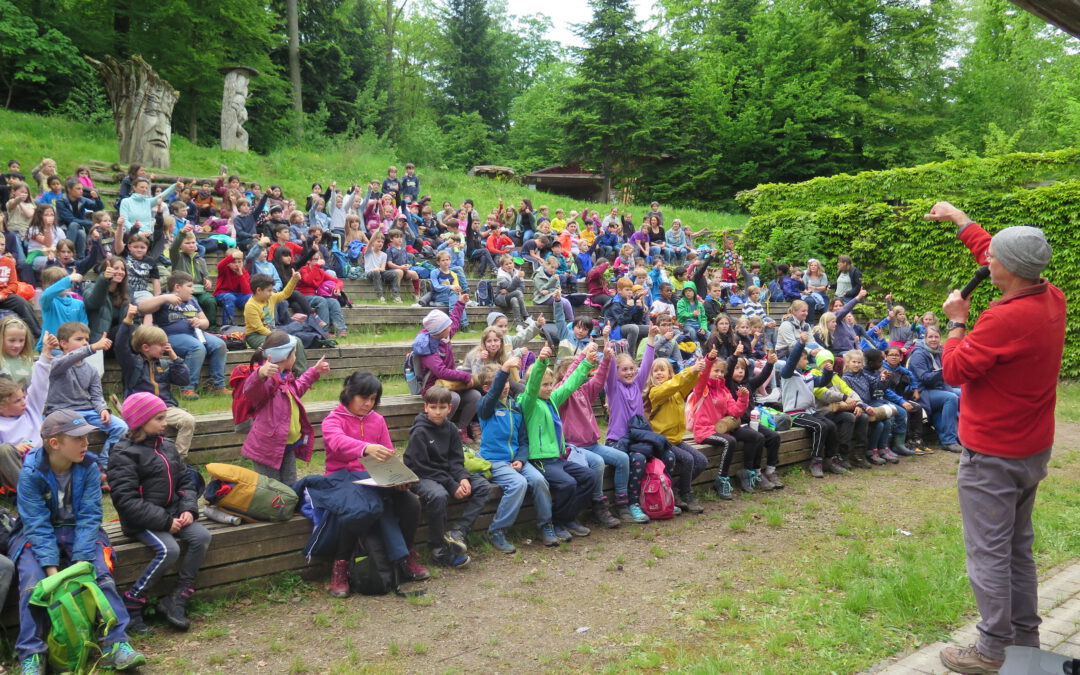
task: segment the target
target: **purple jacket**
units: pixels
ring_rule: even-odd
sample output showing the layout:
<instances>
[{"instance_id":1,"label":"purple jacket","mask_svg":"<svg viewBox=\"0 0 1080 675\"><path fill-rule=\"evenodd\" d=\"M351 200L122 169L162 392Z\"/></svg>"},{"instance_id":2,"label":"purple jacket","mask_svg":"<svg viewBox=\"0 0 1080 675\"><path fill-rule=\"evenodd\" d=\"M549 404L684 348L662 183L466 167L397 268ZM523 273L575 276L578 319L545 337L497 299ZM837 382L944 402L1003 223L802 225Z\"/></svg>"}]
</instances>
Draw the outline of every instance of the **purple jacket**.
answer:
<instances>
[{"instance_id":1,"label":"purple jacket","mask_svg":"<svg viewBox=\"0 0 1080 675\"><path fill-rule=\"evenodd\" d=\"M310 368L297 379L291 374L262 379L255 369L243 383L245 397L249 400L253 413L252 427L245 439L242 448L243 456L269 466L280 467L283 457L289 431L290 409L289 395L286 391L291 391L299 406L302 437L306 437L305 444L296 450L296 457L306 462L312 458L314 439L313 429L300 398L319 378L319 374L314 368Z\"/></svg>"},{"instance_id":2,"label":"purple jacket","mask_svg":"<svg viewBox=\"0 0 1080 675\"><path fill-rule=\"evenodd\" d=\"M630 418L637 414L644 417L643 398L643 390L650 373L655 353L651 340L647 345L636 379L629 386L618 379L618 362L611 364L608 375L606 392L609 411L607 435L608 445L626 435Z\"/></svg>"},{"instance_id":3,"label":"purple jacket","mask_svg":"<svg viewBox=\"0 0 1080 675\"><path fill-rule=\"evenodd\" d=\"M425 329L419 333L413 344L413 353L419 355L425 372L425 377L421 393L424 393L440 379L468 382L472 380L472 373L467 370L460 370L456 368L456 362L450 342L433 338ZM461 317L464 310L464 303L459 301L453 309L450 315L451 322L450 339L459 330Z\"/></svg>"}]
</instances>

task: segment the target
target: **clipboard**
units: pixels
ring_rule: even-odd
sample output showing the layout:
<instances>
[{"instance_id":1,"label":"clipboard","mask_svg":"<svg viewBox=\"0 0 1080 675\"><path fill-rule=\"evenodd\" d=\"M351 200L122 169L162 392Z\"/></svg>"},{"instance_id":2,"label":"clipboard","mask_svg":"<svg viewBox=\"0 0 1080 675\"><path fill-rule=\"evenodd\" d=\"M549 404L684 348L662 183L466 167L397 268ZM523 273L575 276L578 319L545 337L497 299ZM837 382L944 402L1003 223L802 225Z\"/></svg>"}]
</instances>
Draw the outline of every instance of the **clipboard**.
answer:
<instances>
[{"instance_id":1,"label":"clipboard","mask_svg":"<svg viewBox=\"0 0 1080 675\"><path fill-rule=\"evenodd\" d=\"M391 487L420 481L418 476L404 464L400 455L395 453L385 463L373 459L364 462L365 469L369 474L369 478L353 481L355 484L380 487Z\"/></svg>"}]
</instances>

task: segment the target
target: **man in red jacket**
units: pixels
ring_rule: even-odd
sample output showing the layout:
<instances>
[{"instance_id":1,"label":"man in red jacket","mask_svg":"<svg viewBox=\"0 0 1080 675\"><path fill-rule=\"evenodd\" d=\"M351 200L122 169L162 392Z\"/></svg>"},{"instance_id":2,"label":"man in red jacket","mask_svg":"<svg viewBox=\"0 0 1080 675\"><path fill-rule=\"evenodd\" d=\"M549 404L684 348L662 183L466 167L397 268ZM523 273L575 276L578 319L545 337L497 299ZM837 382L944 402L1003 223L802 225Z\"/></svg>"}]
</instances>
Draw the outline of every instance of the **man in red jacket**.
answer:
<instances>
[{"instance_id":1,"label":"man in red jacket","mask_svg":"<svg viewBox=\"0 0 1080 675\"><path fill-rule=\"evenodd\" d=\"M955 290L942 307L949 322L942 360L945 381L961 388L959 435L963 450L958 471L958 493L964 529L968 573L981 616L978 643L967 648L949 647L941 651L942 664L960 673L996 673L1003 664L1005 648L1011 645L1040 647L1037 578L1032 551L1034 536L1031 515L1038 484L1046 475L1054 434L1056 391L1065 338L1066 304L1063 292L1040 277L1053 253L1041 229L1025 226L1008 227L992 236L950 203L938 202L926 218L956 223L959 236L980 265L989 265L991 283L1002 292L968 332L969 303Z\"/></svg>"}]
</instances>

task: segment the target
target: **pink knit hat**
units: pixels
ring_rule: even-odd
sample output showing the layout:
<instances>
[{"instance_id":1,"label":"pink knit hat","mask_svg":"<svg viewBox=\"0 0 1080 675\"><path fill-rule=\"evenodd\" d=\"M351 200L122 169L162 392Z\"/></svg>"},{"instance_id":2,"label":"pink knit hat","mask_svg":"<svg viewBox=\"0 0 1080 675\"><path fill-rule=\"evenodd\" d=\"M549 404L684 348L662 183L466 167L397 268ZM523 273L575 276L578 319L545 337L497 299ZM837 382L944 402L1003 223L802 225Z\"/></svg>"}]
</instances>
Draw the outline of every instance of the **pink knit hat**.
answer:
<instances>
[{"instance_id":1,"label":"pink knit hat","mask_svg":"<svg viewBox=\"0 0 1080 675\"><path fill-rule=\"evenodd\" d=\"M121 407L121 416L131 429L139 429L157 414L165 411L167 407L163 400L155 395L148 392L138 392L127 397Z\"/></svg>"}]
</instances>

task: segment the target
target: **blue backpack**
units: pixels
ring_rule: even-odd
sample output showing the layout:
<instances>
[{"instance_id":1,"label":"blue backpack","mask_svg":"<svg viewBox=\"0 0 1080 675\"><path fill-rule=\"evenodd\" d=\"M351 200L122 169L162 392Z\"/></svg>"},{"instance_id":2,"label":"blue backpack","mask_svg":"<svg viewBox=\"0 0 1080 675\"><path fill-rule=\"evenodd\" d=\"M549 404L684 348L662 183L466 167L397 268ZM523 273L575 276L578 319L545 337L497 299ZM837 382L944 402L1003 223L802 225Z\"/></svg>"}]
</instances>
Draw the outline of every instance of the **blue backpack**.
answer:
<instances>
[{"instance_id":1,"label":"blue backpack","mask_svg":"<svg viewBox=\"0 0 1080 675\"><path fill-rule=\"evenodd\" d=\"M478 305L491 307L493 305L494 291L491 280L484 280L477 283L476 294L476 301Z\"/></svg>"}]
</instances>

